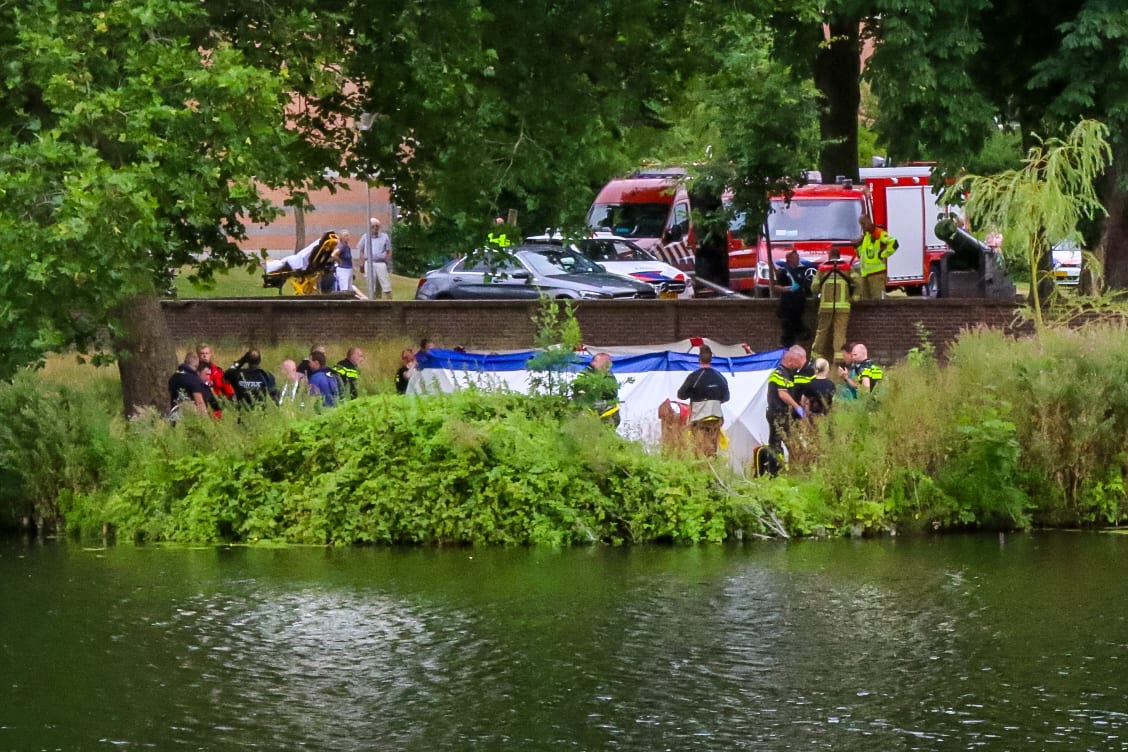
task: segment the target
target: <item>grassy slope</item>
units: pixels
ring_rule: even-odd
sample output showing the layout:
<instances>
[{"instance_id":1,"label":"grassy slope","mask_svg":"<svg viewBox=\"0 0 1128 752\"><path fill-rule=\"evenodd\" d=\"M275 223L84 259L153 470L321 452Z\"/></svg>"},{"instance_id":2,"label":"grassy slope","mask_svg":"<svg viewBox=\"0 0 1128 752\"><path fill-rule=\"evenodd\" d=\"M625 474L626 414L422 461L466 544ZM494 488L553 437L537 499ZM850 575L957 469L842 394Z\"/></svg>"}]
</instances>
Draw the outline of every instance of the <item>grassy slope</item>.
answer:
<instances>
[{"instance_id":1,"label":"grassy slope","mask_svg":"<svg viewBox=\"0 0 1128 752\"><path fill-rule=\"evenodd\" d=\"M214 286L206 289L192 284L188 278L191 269L184 268L174 283L179 298L226 297L264 297L275 296L279 294L275 288L263 288L261 273L257 271L251 272L244 268L234 269L216 277ZM399 300L413 300L417 282L417 278L392 275L393 297ZM361 289L365 289L364 276L356 275L353 282ZM292 296L292 288L286 286L282 294Z\"/></svg>"}]
</instances>

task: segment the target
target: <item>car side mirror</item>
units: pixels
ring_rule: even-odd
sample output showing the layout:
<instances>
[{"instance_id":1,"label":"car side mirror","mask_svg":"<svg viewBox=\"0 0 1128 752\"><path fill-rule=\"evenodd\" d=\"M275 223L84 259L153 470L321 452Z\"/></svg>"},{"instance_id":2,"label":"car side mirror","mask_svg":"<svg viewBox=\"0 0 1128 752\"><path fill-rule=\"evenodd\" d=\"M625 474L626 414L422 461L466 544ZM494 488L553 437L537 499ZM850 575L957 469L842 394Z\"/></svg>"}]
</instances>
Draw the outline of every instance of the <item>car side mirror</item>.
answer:
<instances>
[{"instance_id":1,"label":"car side mirror","mask_svg":"<svg viewBox=\"0 0 1128 752\"><path fill-rule=\"evenodd\" d=\"M673 226L666 232L666 241L669 242L678 241L682 239L682 230L680 226Z\"/></svg>"},{"instance_id":2,"label":"car side mirror","mask_svg":"<svg viewBox=\"0 0 1128 752\"><path fill-rule=\"evenodd\" d=\"M511 273L510 277L513 279L519 279L526 280L530 279L530 275L527 270L521 269L522 270L517 270Z\"/></svg>"}]
</instances>

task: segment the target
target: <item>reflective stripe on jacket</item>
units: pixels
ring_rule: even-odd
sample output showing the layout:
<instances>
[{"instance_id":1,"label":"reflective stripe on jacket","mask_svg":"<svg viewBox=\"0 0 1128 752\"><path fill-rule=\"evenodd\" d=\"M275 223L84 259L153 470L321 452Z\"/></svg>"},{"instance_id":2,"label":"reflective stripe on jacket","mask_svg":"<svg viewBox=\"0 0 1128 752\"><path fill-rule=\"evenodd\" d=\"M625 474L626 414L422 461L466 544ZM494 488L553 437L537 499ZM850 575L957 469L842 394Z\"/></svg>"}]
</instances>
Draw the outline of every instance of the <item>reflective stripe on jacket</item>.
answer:
<instances>
[{"instance_id":1,"label":"reflective stripe on jacket","mask_svg":"<svg viewBox=\"0 0 1128 752\"><path fill-rule=\"evenodd\" d=\"M867 276L885 271L887 267L886 259L894 253L898 246L897 241L882 228L876 227L874 231L865 233L861 242L857 249L858 257L861 261L861 276Z\"/></svg>"},{"instance_id":2,"label":"reflective stripe on jacket","mask_svg":"<svg viewBox=\"0 0 1128 752\"><path fill-rule=\"evenodd\" d=\"M819 310L833 310L850 311L850 302L852 294L849 265L845 262L840 261L827 270L820 266L820 272L812 286L812 291L820 297Z\"/></svg>"}]
</instances>

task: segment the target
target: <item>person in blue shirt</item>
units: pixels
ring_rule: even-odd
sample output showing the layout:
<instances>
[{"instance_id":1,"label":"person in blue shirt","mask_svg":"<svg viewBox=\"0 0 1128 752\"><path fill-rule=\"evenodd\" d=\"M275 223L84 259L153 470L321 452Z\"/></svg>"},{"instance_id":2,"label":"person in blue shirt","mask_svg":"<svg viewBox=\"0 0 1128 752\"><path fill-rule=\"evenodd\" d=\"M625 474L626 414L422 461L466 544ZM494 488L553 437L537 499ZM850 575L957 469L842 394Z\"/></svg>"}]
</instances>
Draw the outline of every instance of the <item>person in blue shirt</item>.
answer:
<instances>
[{"instance_id":1,"label":"person in blue shirt","mask_svg":"<svg viewBox=\"0 0 1128 752\"><path fill-rule=\"evenodd\" d=\"M324 353L315 351L310 355L310 371L309 382L311 395L320 396L325 407L335 407L341 396L340 382L335 372L326 366L326 357Z\"/></svg>"}]
</instances>

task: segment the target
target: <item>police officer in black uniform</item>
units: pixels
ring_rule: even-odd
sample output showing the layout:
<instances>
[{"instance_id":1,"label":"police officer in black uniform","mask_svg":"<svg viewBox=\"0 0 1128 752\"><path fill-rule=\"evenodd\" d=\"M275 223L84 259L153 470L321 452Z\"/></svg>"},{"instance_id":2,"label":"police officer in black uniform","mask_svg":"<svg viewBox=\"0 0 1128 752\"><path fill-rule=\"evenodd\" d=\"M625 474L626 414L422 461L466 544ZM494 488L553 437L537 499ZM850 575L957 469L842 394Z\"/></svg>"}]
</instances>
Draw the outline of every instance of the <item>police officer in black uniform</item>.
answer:
<instances>
[{"instance_id":1,"label":"police officer in black uniform","mask_svg":"<svg viewBox=\"0 0 1128 752\"><path fill-rule=\"evenodd\" d=\"M251 349L245 353L241 359L225 372L224 379L233 386L237 403L244 407L263 405L277 401L278 393L274 376L261 367L261 353L256 349Z\"/></svg>"}]
</instances>

